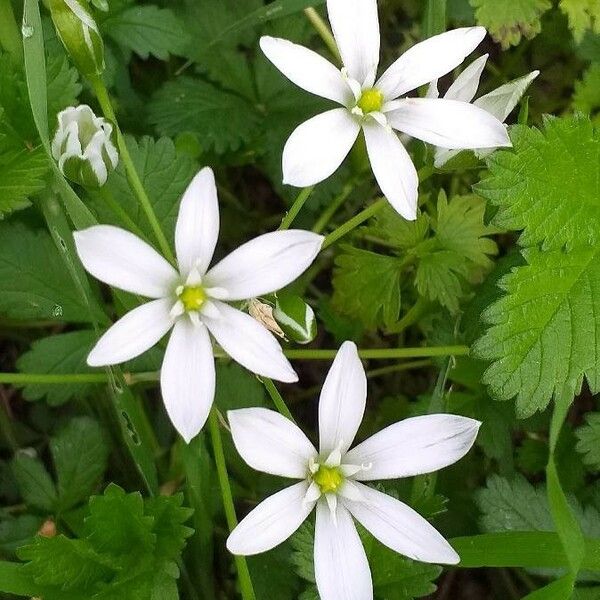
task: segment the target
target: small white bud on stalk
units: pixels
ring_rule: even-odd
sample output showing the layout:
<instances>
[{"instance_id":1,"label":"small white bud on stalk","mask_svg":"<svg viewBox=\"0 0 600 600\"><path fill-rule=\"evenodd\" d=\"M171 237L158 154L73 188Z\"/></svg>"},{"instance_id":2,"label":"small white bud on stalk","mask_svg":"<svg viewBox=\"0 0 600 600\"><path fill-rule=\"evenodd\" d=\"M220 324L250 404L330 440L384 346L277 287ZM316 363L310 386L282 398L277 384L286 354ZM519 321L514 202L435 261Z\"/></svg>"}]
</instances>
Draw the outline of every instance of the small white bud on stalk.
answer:
<instances>
[{"instance_id":1,"label":"small white bud on stalk","mask_svg":"<svg viewBox=\"0 0 600 600\"><path fill-rule=\"evenodd\" d=\"M277 297L275 307L272 313L275 320L281 328L288 339L300 344L308 344L316 337L317 329L315 314L313 310L303 299L298 296L285 296Z\"/></svg>"},{"instance_id":2,"label":"small white bud on stalk","mask_svg":"<svg viewBox=\"0 0 600 600\"><path fill-rule=\"evenodd\" d=\"M85 77L96 77L104 71L105 66L103 41L96 23L91 12L87 0L50 0L50 12L59 38L79 70Z\"/></svg>"},{"instance_id":3,"label":"small white bud on stalk","mask_svg":"<svg viewBox=\"0 0 600 600\"><path fill-rule=\"evenodd\" d=\"M52 143L52 153L61 171L65 177L72 181L89 188L100 188L106 183L109 173L116 168L119 158L117 150L111 138L113 131L113 126L103 118L96 116L88 105L82 105L77 107L69 107L58 114L58 128Z\"/></svg>"}]
</instances>

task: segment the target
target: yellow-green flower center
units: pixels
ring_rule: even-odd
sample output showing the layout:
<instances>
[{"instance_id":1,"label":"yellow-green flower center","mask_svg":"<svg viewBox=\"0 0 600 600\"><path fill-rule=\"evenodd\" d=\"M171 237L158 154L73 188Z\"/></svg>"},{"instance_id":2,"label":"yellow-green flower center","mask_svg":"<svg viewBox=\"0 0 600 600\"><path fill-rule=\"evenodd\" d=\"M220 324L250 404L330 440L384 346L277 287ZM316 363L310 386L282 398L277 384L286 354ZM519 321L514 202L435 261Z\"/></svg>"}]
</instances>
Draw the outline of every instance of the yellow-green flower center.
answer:
<instances>
[{"instance_id":1,"label":"yellow-green flower center","mask_svg":"<svg viewBox=\"0 0 600 600\"><path fill-rule=\"evenodd\" d=\"M185 286L179 297L187 312L194 311L198 311L204 303L206 299L206 294L204 290L201 286Z\"/></svg>"},{"instance_id":2,"label":"yellow-green flower center","mask_svg":"<svg viewBox=\"0 0 600 600\"><path fill-rule=\"evenodd\" d=\"M313 480L319 487L323 494L336 492L342 484L344 479L343 475L338 467L329 467L325 465L320 465L318 470L313 476Z\"/></svg>"},{"instance_id":3,"label":"yellow-green flower center","mask_svg":"<svg viewBox=\"0 0 600 600\"><path fill-rule=\"evenodd\" d=\"M371 88L363 91L361 96L356 105L366 114L372 112L376 112L380 111L383 105L384 96L380 91L375 88Z\"/></svg>"}]
</instances>

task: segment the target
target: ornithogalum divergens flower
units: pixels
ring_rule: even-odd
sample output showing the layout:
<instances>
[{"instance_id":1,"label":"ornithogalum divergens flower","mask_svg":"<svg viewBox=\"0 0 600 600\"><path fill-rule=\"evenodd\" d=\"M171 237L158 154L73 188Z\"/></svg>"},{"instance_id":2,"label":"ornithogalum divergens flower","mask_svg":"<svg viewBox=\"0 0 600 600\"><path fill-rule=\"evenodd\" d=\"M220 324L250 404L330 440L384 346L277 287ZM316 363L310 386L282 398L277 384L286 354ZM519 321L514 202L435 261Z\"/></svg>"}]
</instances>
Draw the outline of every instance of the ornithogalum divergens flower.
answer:
<instances>
[{"instance_id":1,"label":"ornithogalum divergens flower","mask_svg":"<svg viewBox=\"0 0 600 600\"><path fill-rule=\"evenodd\" d=\"M118 364L136 357L153 346L172 329L161 369L161 392L172 423L188 443L203 427L213 402L215 387L215 368L210 333L228 355L254 373L286 382L294 382L298 378L273 335L252 317L230 304L274 292L289 284L307 269L319 252L323 240L322 236L299 230L280 231L264 234L244 244L209 269L219 233L219 212L216 186L212 171L205 167L193 180L182 198L175 233L178 270L145 242L128 231L112 226L99 225L75 233L76 250L87 271L100 280L119 289L153 299L126 314L105 333L88 356L88 365L95 366Z\"/></svg>"},{"instance_id":2,"label":"ornithogalum divergens flower","mask_svg":"<svg viewBox=\"0 0 600 600\"><path fill-rule=\"evenodd\" d=\"M283 182L300 187L314 185L330 176L341 164L362 130L364 134L371 167L382 191L394 208L404 217L411 220L416 218L418 188L418 176L411 159L393 129L438 146L451 149L481 148L511 146L507 133L499 120L479 107L455 100L424 98L400 98L409 92L446 74L459 65L481 42L486 33L483 27L460 28L433 37L413 46L390 66L380 78L376 79L379 61L380 37L376 0L327 0L327 8L332 28L343 62L341 71L324 58L311 50L283 39L263 37L260 42L262 50L272 63L295 84L310 92L336 102L342 106L311 118L296 129L289 138L283 153Z\"/></svg>"},{"instance_id":3,"label":"ornithogalum divergens flower","mask_svg":"<svg viewBox=\"0 0 600 600\"><path fill-rule=\"evenodd\" d=\"M503 85L489 93L484 95L473 101L479 86L480 78L488 58L487 54L472 62L455 80L444 95L444 99L455 100L472 104L488 112L503 123L516 106L531 83L540 74L537 70ZM442 147L437 147L435 153L435 166L439 168L445 164L461 150L452 150ZM427 98L439 98L439 93L436 80L431 83L427 94ZM493 147L483 150L474 148L476 155L481 158L486 156L493 151Z\"/></svg>"},{"instance_id":4,"label":"ornithogalum divergens flower","mask_svg":"<svg viewBox=\"0 0 600 600\"><path fill-rule=\"evenodd\" d=\"M481 423L469 418L447 414L434 414L407 419L389 426L350 450L365 411L367 381L355 344L346 341L340 348L322 389L319 405L319 451L296 425L276 412L261 408L234 410L228 413L234 443L239 453L251 467L264 472L301 481L269 497L248 514L231 534L226 545L233 554L250 555L268 551L292 535L316 507L314 559L316 581L321 600L372 600L373 592L370 569L353 518L363 525L379 542L404 555L423 562L454 564L460 559L445 539L421 516L405 504L361 482L407 477L436 471L457 461L466 454L474 442Z\"/></svg>"}]
</instances>

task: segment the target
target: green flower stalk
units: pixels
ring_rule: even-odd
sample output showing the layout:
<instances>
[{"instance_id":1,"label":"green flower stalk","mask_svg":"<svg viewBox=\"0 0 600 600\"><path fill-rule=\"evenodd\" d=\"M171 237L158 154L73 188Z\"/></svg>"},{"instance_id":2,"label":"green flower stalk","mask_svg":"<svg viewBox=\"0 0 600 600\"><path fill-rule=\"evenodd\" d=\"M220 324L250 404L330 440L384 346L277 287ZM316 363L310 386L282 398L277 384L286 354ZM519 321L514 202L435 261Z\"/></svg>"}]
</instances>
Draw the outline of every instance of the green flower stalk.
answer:
<instances>
[{"instance_id":1,"label":"green flower stalk","mask_svg":"<svg viewBox=\"0 0 600 600\"><path fill-rule=\"evenodd\" d=\"M59 38L79 70L85 77L93 77L101 75L105 68L103 40L86 0L50 0L51 15Z\"/></svg>"},{"instance_id":2,"label":"green flower stalk","mask_svg":"<svg viewBox=\"0 0 600 600\"><path fill-rule=\"evenodd\" d=\"M58 128L52 143L52 155L57 162L60 170L66 178L87 188L100 188L106 183L109 173L116 168L120 157L112 140L113 128L109 122L100 117L96 117L90 107L84 104L78 107L69 107L58 114Z\"/></svg>"}]
</instances>

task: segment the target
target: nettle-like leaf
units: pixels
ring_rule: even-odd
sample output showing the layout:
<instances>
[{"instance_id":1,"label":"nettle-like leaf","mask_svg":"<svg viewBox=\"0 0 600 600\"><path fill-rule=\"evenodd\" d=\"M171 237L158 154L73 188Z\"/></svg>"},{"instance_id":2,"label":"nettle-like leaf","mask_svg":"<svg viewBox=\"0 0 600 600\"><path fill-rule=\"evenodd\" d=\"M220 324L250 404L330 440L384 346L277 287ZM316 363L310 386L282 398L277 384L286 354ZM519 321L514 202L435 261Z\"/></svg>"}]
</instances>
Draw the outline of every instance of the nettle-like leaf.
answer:
<instances>
[{"instance_id":1,"label":"nettle-like leaf","mask_svg":"<svg viewBox=\"0 0 600 600\"><path fill-rule=\"evenodd\" d=\"M13 473L22 496L28 506L46 513L63 513L79 504L91 494L106 469L109 450L107 439L98 423L89 417L75 417L50 440L50 450L56 476L56 483L40 459L25 453L17 454L11 464Z\"/></svg>"},{"instance_id":2,"label":"nettle-like leaf","mask_svg":"<svg viewBox=\"0 0 600 600\"><path fill-rule=\"evenodd\" d=\"M591 413L586 416L586 424L577 430L576 434L579 440L577 444L577 449L583 456L583 462L587 465L596 470L600 470L600 413Z\"/></svg>"},{"instance_id":3,"label":"nettle-like leaf","mask_svg":"<svg viewBox=\"0 0 600 600\"><path fill-rule=\"evenodd\" d=\"M127 136L126 141L134 163L161 225L168 237L172 239L180 200L187 186L197 171L197 167L189 157L178 152L170 139L162 138L155 140L150 137L143 137L139 141ZM129 216L149 239L153 239L153 233L146 217L128 182L122 161L115 171L110 175L106 185L106 193L111 194ZM91 208L97 213L100 222L124 226L107 205L100 193L90 193Z\"/></svg>"},{"instance_id":4,"label":"nettle-like leaf","mask_svg":"<svg viewBox=\"0 0 600 600\"><path fill-rule=\"evenodd\" d=\"M390 325L397 320L401 304L400 290L401 260L396 257L390 257L346 246L343 251L336 259L336 268L333 281L334 291L332 301L333 307L345 314L356 318L367 327L374 327L380 324Z\"/></svg>"},{"instance_id":5,"label":"nettle-like leaf","mask_svg":"<svg viewBox=\"0 0 600 600\"><path fill-rule=\"evenodd\" d=\"M600 33L600 0L560 0L559 6L562 11L567 15L570 29L573 31L573 36L577 42L581 42L586 31L592 29L596 33Z\"/></svg>"},{"instance_id":6,"label":"nettle-like leaf","mask_svg":"<svg viewBox=\"0 0 600 600\"><path fill-rule=\"evenodd\" d=\"M128 7L103 21L101 28L110 37L123 47L134 52L143 59L147 59L151 55L162 60L166 60L170 54L181 55L185 53L186 48L191 41L182 21L169 8L161 8L151 5Z\"/></svg>"},{"instance_id":7,"label":"nettle-like leaf","mask_svg":"<svg viewBox=\"0 0 600 600\"><path fill-rule=\"evenodd\" d=\"M146 600L150 598L176 598L176 582L179 572L176 564L179 559L187 538L193 531L184 525L192 511L182 506L182 496L160 497L145 501L139 493L126 494L120 487L111 484L102 495L91 499L82 538L74 539L61 535L51 538L38 537L33 543L19 550L18 556L27 563L24 569L40 587L46 600Z\"/></svg>"},{"instance_id":8,"label":"nettle-like leaf","mask_svg":"<svg viewBox=\"0 0 600 600\"><path fill-rule=\"evenodd\" d=\"M496 42L500 43L504 49L520 43L522 36L531 39L541 31L541 15L553 6L549 0L470 0L470 4L476 9L476 21L488 30Z\"/></svg>"},{"instance_id":9,"label":"nettle-like leaf","mask_svg":"<svg viewBox=\"0 0 600 600\"><path fill-rule=\"evenodd\" d=\"M0 229L0 314L17 319L38 319L84 323L91 320L90 309L85 305L56 248L49 234L43 230L35 231L17 223L1 223ZM99 312L95 317L101 317Z\"/></svg>"},{"instance_id":10,"label":"nettle-like leaf","mask_svg":"<svg viewBox=\"0 0 600 600\"><path fill-rule=\"evenodd\" d=\"M544 133L535 129L517 128L513 137L514 151L499 152L489 160L490 176L478 186L478 191L499 208L493 222L503 227L523 231L518 243L530 247L522 252L528 265L517 267L499 282L506 295L486 309L483 316L490 328L474 345L475 354L492 363L482 378L497 399L504 400L517 396L517 416L524 417L546 407L554 393L560 393L567 387L576 392L585 375L592 391L600 390L600 356L596 340L600 332L600 270L598 238L600 231L600 139L587 118L577 117L547 120Z\"/></svg>"},{"instance_id":11,"label":"nettle-like leaf","mask_svg":"<svg viewBox=\"0 0 600 600\"><path fill-rule=\"evenodd\" d=\"M238 95L222 90L207 82L187 76L183 76L173 81L167 82L153 97L148 107L150 121L161 135L172 136L187 132L196 134L203 148L221 154L229 150L235 150L258 133L259 115L249 102Z\"/></svg>"},{"instance_id":12,"label":"nettle-like leaf","mask_svg":"<svg viewBox=\"0 0 600 600\"><path fill-rule=\"evenodd\" d=\"M575 82L575 93L573 99L573 107L578 110L586 114L595 115L594 120L596 125L600 124L600 63L593 63L585 72L582 80Z\"/></svg>"}]
</instances>

